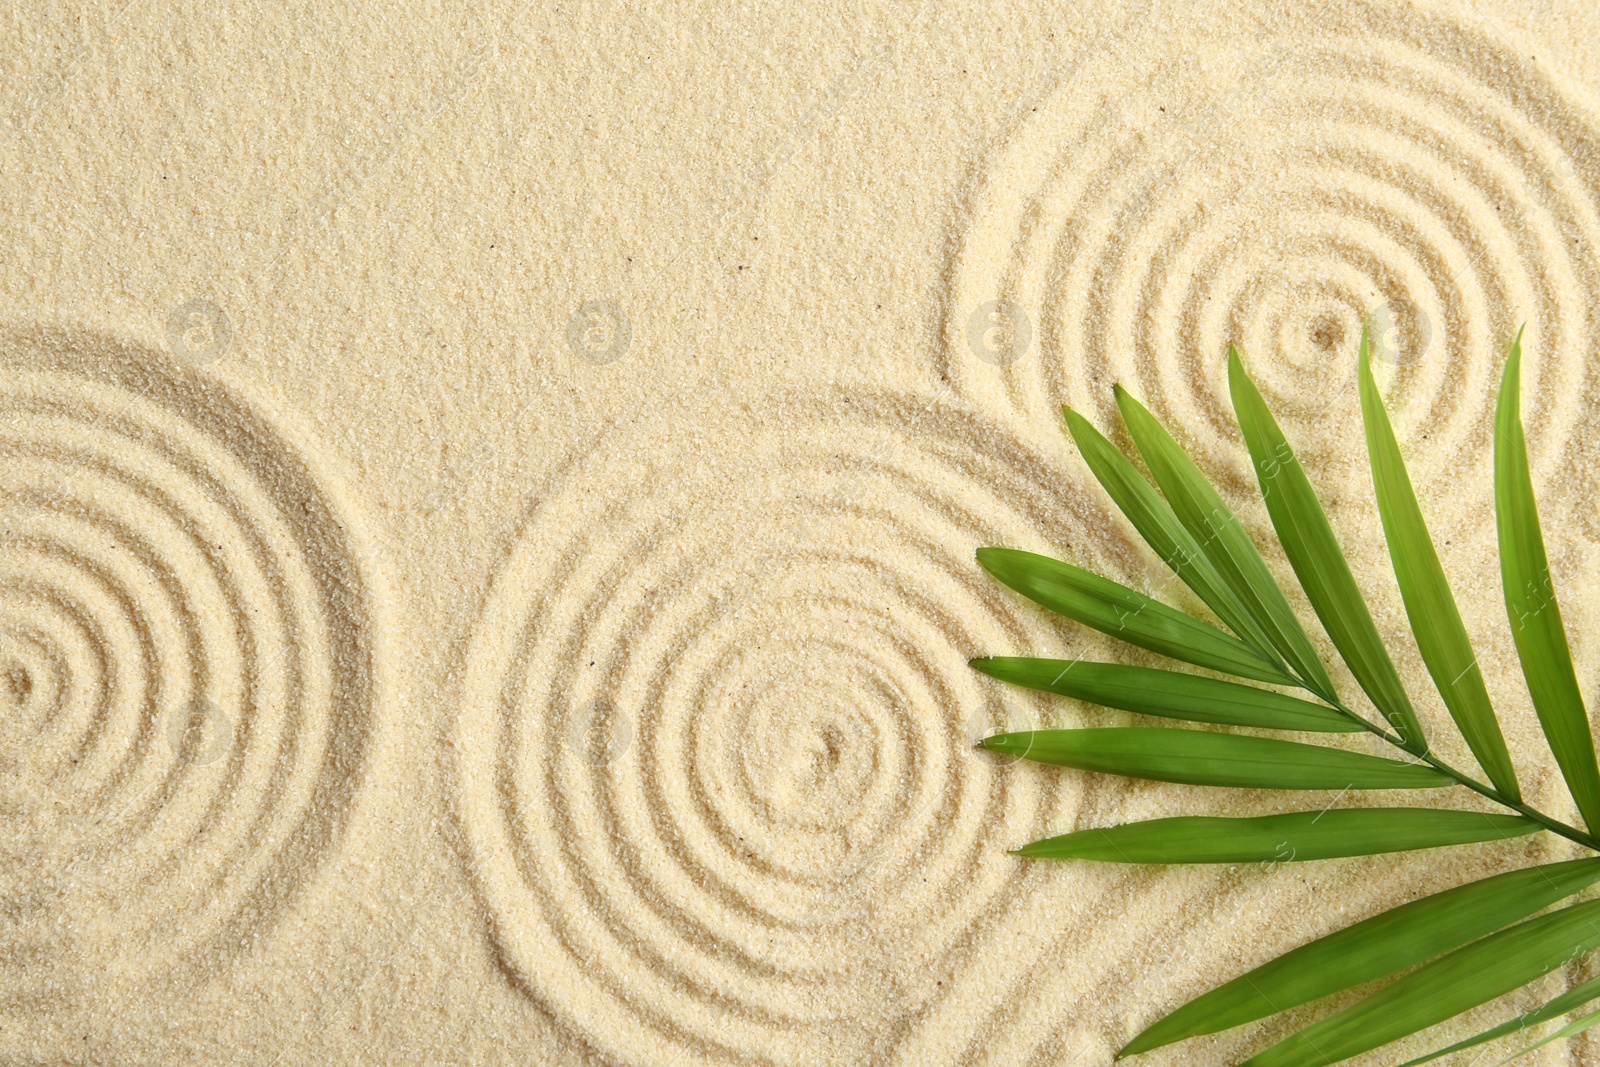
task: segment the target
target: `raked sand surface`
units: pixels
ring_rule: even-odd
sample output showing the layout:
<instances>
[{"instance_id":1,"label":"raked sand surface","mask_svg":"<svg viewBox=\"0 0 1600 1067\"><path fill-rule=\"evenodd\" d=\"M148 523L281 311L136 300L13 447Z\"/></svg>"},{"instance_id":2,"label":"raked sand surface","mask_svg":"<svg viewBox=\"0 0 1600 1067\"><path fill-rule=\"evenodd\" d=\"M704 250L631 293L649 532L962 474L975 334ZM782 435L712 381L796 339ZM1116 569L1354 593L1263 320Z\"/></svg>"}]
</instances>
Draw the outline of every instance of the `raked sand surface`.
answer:
<instances>
[{"instance_id":1,"label":"raked sand surface","mask_svg":"<svg viewBox=\"0 0 1600 1067\"><path fill-rule=\"evenodd\" d=\"M1132 720L994 684L965 665L985 652L1154 660L1034 608L981 574L972 550L994 542L1057 554L1195 608L1113 510L1057 427L1066 402L1123 442L1110 387L1123 382L1179 431L1258 535L1268 530L1227 399L1224 351L1235 340L1312 474L1440 750L1468 763L1408 636L1366 476L1354 372L1362 316L1381 325L1380 380L1531 798L1571 812L1517 671L1495 566L1489 419L1504 344L1525 321L1524 415L1557 584L1587 697L1600 703L1600 17L1589 4L953 3L787 7L698 4L197 4L11 4L0 30L0 1064L1097 1065L1164 1010L1297 943L1424 892L1566 851L1545 837L1390 859L1193 869L1020 862L1005 850L1043 834L1161 815L1262 813L1350 799L1211 791L1011 764L970 747L993 728ZM1151 1065L1228 1063L1305 1014L1147 1055ZM1550 996L1585 963L1402 1047L1416 1053ZM1600 1063L1600 1045L1579 1040L1533 1063Z\"/></svg>"}]
</instances>

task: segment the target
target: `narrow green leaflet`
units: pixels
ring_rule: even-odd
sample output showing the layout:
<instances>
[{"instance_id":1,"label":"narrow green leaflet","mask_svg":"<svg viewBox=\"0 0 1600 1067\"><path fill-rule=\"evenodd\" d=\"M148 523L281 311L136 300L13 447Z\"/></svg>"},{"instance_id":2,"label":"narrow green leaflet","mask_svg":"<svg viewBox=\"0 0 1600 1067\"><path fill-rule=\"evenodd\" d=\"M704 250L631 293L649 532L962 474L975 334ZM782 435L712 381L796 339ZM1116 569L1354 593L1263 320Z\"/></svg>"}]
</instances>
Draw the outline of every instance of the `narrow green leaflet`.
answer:
<instances>
[{"instance_id":1,"label":"narrow green leaflet","mask_svg":"<svg viewBox=\"0 0 1600 1067\"><path fill-rule=\"evenodd\" d=\"M1356 732L1364 727L1339 711L1278 692L1207 677L1171 671L1109 663L1020 657L985 657L970 661L971 667L1002 681L1126 711L1184 720L1269 729L1326 732Z\"/></svg>"},{"instance_id":2,"label":"narrow green leaflet","mask_svg":"<svg viewBox=\"0 0 1600 1067\"><path fill-rule=\"evenodd\" d=\"M1520 412L1520 334L1509 352L1497 406L1494 450L1496 512L1505 601L1523 672L1544 733L1588 829L1600 831L1600 771L1549 570L1538 520Z\"/></svg>"},{"instance_id":3,"label":"narrow green leaflet","mask_svg":"<svg viewBox=\"0 0 1600 1067\"><path fill-rule=\"evenodd\" d=\"M1236 348L1229 347L1230 389L1237 418L1255 466L1261 490L1280 543L1323 626L1365 692L1401 739L1403 748L1421 755L1428 747L1420 723L1362 597L1326 515L1304 471L1258 390L1245 372Z\"/></svg>"},{"instance_id":4,"label":"narrow green leaflet","mask_svg":"<svg viewBox=\"0 0 1600 1067\"><path fill-rule=\"evenodd\" d=\"M979 744L985 749L1041 763L1144 779L1210 786L1285 789L1372 789L1437 788L1456 784L1453 778L1433 768L1361 753L1258 736L1156 727L1116 727L1003 733L984 738Z\"/></svg>"},{"instance_id":5,"label":"narrow green leaflet","mask_svg":"<svg viewBox=\"0 0 1600 1067\"><path fill-rule=\"evenodd\" d=\"M1418 808L1373 808L1365 809L1337 809L1248 818L1204 817L1174 817L1081 831L1034 842L1013 851L1026 857L1162 864L1274 862L1301 861L1376 854L1513 838L1541 830L1539 823L1517 816Z\"/></svg>"},{"instance_id":6,"label":"narrow green leaflet","mask_svg":"<svg viewBox=\"0 0 1600 1067\"><path fill-rule=\"evenodd\" d=\"M1600 997L1600 976L1570 989L1533 1011L1520 1015L1478 1034L1436 1051L1409 1061L1401 1067L1415 1067L1453 1053L1528 1029L1565 1014Z\"/></svg>"},{"instance_id":7,"label":"narrow green leaflet","mask_svg":"<svg viewBox=\"0 0 1600 1067\"><path fill-rule=\"evenodd\" d=\"M1330 701L1336 699L1333 684L1301 625L1240 521L1181 447L1145 407L1119 386L1116 390L1117 403L1141 453L1170 506L1280 654L1313 693Z\"/></svg>"},{"instance_id":8,"label":"narrow green leaflet","mask_svg":"<svg viewBox=\"0 0 1600 1067\"><path fill-rule=\"evenodd\" d=\"M1553 1033L1501 1061L1501 1065L1510 1063L1552 1042L1576 1036L1600 1023L1600 1009L1579 1017Z\"/></svg>"},{"instance_id":9,"label":"narrow green leaflet","mask_svg":"<svg viewBox=\"0 0 1600 1067\"><path fill-rule=\"evenodd\" d=\"M1150 650L1228 674L1281 684L1294 684L1278 667L1235 637L1117 583L1061 561L1023 551L1003 548L984 548L977 551L978 562L999 581L1045 607L1112 636Z\"/></svg>"},{"instance_id":10,"label":"narrow green leaflet","mask_svg":"<svg viewBox=\"0 0 1600 1067\"><path fill-rule=\"evenodd\" d=\"M1244 1067L1321 1067L1362 1053L1443 1021L1519 987L1600 946L1600 900L1590 900L1532 919L1474 942L1410 972L1357 1003L1294 1034L1245 1062Z\"/></svg>"},{"instance_id":11,"label":"narrow green leaflet","mask_svg":"<svg viewBox=\"0 0 1600 1067\"><path fill-rule=\"evenodd\" d=\"M1121 511L1175 574L1199 596L1234 633L1268 658L1276 658L1270 640L1226 584L1190 532L1128 458L1079 414L1064 406L1063 415L1069 433L1093 473Z\"/></svg>"},{"instance_id":12,"label":"narrow green leaflet","mask_svg":"<svg viewBox=\"0 0 1600 1067\"><path fill-rule=\"evenodd\" d=\"M1590 858L1527 868L1483 879L1408 903L1301 946L1201 996L1158 1021L1128 1043L1119 1055L1131 1055L1190 1037L1228 1029L1407 968L1523 919L1600 881L1600 859Z\"/></svg>"},{"instance_id":13,"label":"narrow green leaflet","mask_svg":"<svg viewBox=\"0 0 1600 1067\"><path fill-rule=\"evenodd\" d=\"M1360 394L1370 462L1379 510L1399 588L1422 657L1446 706L1481 767L1501 794L1520 803L1521 797L1512 761L1497 721L1470 641L1420 508L1371 369L1369 338L1363 331L1359 357Z\"/></svg>"}]
</instances>

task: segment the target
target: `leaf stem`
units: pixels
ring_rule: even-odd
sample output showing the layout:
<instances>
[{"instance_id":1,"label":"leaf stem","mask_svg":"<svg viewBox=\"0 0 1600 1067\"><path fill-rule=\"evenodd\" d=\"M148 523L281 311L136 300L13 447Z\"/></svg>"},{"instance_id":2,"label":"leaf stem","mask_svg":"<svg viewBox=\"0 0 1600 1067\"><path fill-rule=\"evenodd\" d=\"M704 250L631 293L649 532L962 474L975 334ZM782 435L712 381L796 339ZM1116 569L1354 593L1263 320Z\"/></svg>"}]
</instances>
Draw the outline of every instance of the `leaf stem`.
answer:
<instances>
[{"instance_id":1,"label":"leaf stem","mask_svg":"<svg viewBox=\"0 0 1600 1067\"><path fill-rule=\"evenodd\" d=\"M1358 724L1364 729L1410 755L1416 756L1432 767L1456 780L1459 784L1540 824L1546 829L1593 851L1600 852L1600 840L1593 835L1547 815L1522 802L1510 799L1494 788L1449 765L1427 751L1419 755L1407 750L1399 736L1354 711L1336 699L1330 699L1300 680L1300 685Z\"/></svg>"}]
</instances>

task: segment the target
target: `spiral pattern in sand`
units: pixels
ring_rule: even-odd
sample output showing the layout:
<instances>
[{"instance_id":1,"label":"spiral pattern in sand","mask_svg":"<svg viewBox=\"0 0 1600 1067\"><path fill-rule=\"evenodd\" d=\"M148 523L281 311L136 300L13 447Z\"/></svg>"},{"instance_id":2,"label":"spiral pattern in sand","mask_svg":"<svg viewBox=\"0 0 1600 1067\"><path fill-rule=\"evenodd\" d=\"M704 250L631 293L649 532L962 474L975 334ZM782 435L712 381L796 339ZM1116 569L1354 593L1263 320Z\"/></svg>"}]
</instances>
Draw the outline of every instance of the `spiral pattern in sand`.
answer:
<instances>
[{"instance_id":1,"label":"spiral pattern in sand","mask_svg":"<svg viewBox=\"0 0 1600 1067\"><path fill-rule=\"evenodd\" d=\"M1121 381L1185 435L1203 466L1242 488L1252 481L1234 427L1224 355L1235 341L1296 446L1313 458L1360 453L1354 356L1364 316L1376 316L1382 347L1378 368L1421 489L1487 485L1493 404L1504 345L1525 321L1524 407L1536 476L1548 484L1593 403L1600 330L1600 140L1591 110L1561 93L1533 60L1455 22L1390 5L1341 4L1297 7L1207 47L1172 53L1156 18L1089 39L1064 81L983 159L946 297L948 370L963 393L1050 427L1065 402L1104 425L1113 421L1111 385Z\"/></svg>"},{"instance_id":2,"label":"spiral pattern in sand","mask_svg":"<svg viewBox=\"0 0 1600 1067\"><path fill-rule=\"evenodd\" d=\"M0 742L6 834L0 864L7 908L0 920L0 1004L30 1012L96 1002L85 991L123 979L125 992L250 949L313 871L342 828L367 757L377 702L372 578L355 552L347 511L279 432L221 385L159 355L78 334L37 333L5 337L0 348Z\"/></svg>"},{"instance_id":3,"label":"spiral pattern in sand","mask_svg":"<svg viewBox=\"0 0 1600 1067\"><path fill-rule=\"evenodd\" d=\"M1039 721L1041 706L970 671L965 659L986 652L1083 648L1084 636L999 587L974 564L973 548L996 541L1055 551L1083 539L1084 521L1102 517L1074 476L970 414L909 397L854 396L832 401L778 396L750 411L679 410L608 435L553 481L496 576L465 666L456 752L466 857L493 919L496 941L517 980L585 1041L626 1063L743 1063L890 1062L928 1003L949 991L958 962L1040 874L1004 849L1117 799L1124 785L1076 776L1001 764L970 747L986 727Z\"/></svg>"}]
</instances>

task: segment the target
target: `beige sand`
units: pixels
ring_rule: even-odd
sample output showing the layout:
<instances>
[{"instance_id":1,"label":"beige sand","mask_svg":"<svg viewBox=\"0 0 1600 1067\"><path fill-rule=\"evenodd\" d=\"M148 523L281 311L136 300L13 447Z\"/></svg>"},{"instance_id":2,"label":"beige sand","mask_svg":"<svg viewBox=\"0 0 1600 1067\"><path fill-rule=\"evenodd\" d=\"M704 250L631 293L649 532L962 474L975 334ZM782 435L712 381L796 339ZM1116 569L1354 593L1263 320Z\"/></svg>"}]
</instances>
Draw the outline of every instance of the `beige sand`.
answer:
<instances>
[{"instance_id":1,"label":"beige sand","mask_svg":"<svg viewBox=\"0 0 1600 1067\"><path fill-rule=\"evenodd\" d=\"M1095 1064L1163 1010L1280 950L1406 898L1566 850L1544 838L1389 860L1220 870L1024 864L1004 850L1044 833L1168 814L1284 811L1330 800L1197 790L1005 764L970 749L991 728L1124 718L999 687L965 668L976 653L1084 654L1154 662L1032 608L980 575L971 550L997 542L1065 555L1193 608L1118 518L1056 429L1065 402L1120 438L1109 386L1123 381L1180 430L1259 533L1266 529L1227 404L1222 353L1235 339L1312 471L1441 750L1466 763L1406 633L1365 476L1353 371L1361 315L1385 322L1382 380L1531 798L1570 811L1525 696L1494 576L1489 419L1501 345L1526 320L1525 416L1557 580L1587 692L1600 669L1595 439L1600 368L1600 24L1588 4L1340 5L1279 15L1276 4L923 4L802 13L733 7L188 6L121 0L105 8L14 9L4 28L0 293L0 1062L8 1064ZM1150 1064L1225 1063L1291 1024L1282 1020L1145 1057ZM1593 969L1584 963L1404 1046L1414 1052L1505 1016ZM1583 1040L1532 1062L1600 1062Z\"/></svg>"}]
</instances>

